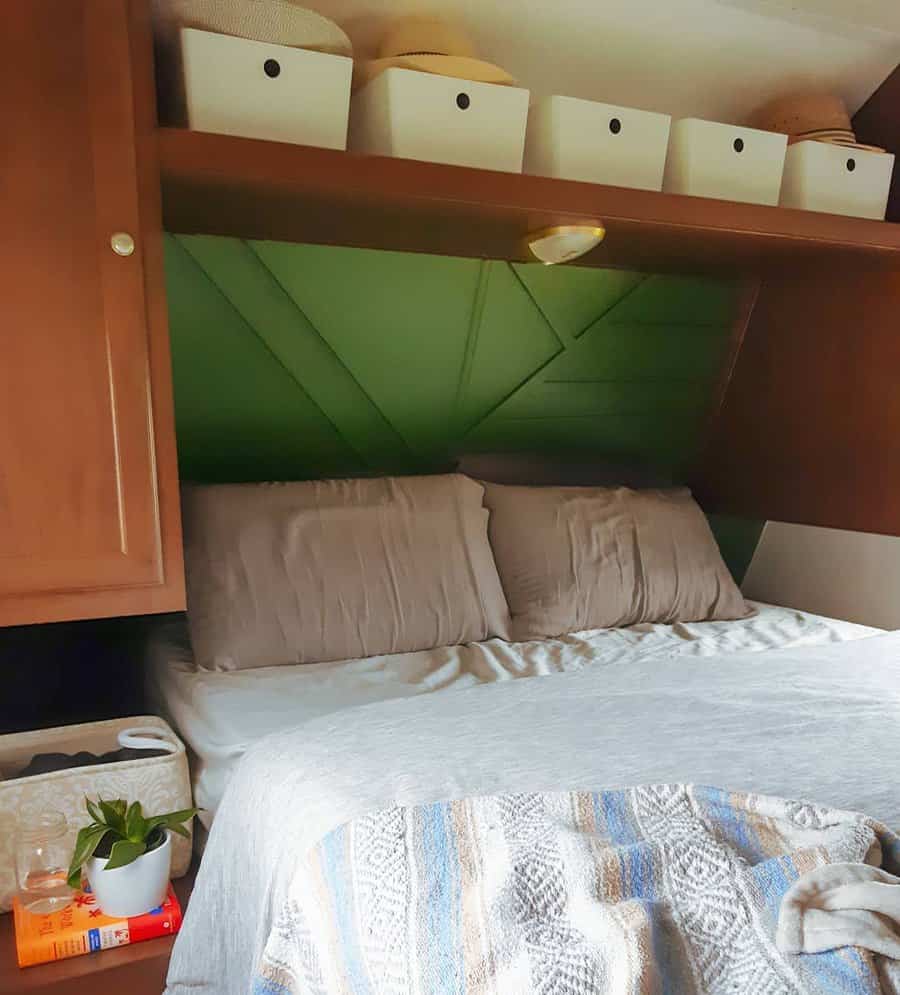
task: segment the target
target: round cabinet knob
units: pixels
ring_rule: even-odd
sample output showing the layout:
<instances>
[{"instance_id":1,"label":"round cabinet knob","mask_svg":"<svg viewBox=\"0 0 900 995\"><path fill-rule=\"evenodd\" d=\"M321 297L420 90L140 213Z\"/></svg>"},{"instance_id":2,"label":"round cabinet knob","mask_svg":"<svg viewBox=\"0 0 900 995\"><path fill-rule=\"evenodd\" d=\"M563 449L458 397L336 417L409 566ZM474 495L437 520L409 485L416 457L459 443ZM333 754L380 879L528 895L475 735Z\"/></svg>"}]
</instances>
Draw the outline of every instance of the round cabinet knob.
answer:
<instances>
[{"instance_id":1,"label":"round cabinet knob","mask_svg":"<svg viewBox=\"0 0 900 995\"><path fill-rule=\"evenodd\" d=\"M116 232L111 236L110 241L111 247L116 254L126 257L132 255L135 249L135 243L133 238L128 232Z\"/></svg>"}]
</instances>

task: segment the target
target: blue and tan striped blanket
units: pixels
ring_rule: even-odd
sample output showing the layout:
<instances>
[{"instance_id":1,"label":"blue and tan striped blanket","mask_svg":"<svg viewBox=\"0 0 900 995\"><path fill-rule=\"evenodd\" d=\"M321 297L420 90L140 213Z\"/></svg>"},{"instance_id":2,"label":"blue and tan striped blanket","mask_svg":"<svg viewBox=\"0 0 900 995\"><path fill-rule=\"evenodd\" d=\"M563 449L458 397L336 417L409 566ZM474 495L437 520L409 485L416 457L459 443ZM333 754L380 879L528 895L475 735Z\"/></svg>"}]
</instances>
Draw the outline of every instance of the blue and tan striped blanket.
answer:
<instances>
[{"instance_id":1,"label":"blue and tan striped blanket","mask_svg":"<svg viewBox=\"0 0 900 995\"><path fill-rule=\"evenodd\" d=\"M798 876L827 862L876 862L895 872L900 864L899 840L883 826L861 815L763 796L687 785L656 785L607 792L495 795L376 812L334 830L306 855L290 898L271 932L254 984L254 995L528 995L743 993L750 995L825 993L875 995L884 991L876 956L851 946L816 955L788 956L776 949L775 934L781 897Z\"/></svg>"}]
</instances>

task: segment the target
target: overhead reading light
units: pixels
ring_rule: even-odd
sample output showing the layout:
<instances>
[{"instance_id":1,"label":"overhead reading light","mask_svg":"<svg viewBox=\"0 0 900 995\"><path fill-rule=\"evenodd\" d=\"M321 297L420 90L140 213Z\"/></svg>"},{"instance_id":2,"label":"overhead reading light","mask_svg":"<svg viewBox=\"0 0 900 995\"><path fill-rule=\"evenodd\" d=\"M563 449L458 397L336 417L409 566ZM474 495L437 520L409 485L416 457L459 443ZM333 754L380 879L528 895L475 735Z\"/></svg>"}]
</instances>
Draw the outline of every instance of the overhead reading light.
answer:
<instances>
[{"instance_id":1,"label":"overhead reading light","mask_svg":"<svg viewBox=\"0 0 900 995\"><path fill-rule=\"evenodd\" d=\"M604 239L607 229L601 224L591 225L583 224L551 226L529 234L527 238L528 249L536 258L546 265L564 263L575 259L590 251Z\"/></svg>"}]
</instances>

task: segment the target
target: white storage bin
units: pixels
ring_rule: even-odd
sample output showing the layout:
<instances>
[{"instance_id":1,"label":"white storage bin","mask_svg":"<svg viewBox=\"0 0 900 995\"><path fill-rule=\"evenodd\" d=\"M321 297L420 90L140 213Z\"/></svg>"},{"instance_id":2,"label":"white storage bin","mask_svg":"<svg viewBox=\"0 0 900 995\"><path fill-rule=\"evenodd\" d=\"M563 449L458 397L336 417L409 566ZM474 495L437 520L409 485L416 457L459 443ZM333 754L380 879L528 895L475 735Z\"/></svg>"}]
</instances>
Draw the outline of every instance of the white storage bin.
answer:
<instances>
[{"instance_id":1,"label":"white storage bin","mask_svg":"<svg viewBox=\"0 0 900 995\"><path fill-rule=\"evenodd\" d=\"M91 820L84 808L84 796L140 800L147 814L161 814L191 807L191 788L184 746L163 719L150 716L139 716L0 736L0 908L0 912L9 910L17 888L14 859L17 822L20 813L54 810L62 812L68 821L69 845L73 848L78 829ZM26 777L15 776L36 754L89 752L99 755L119 748L117 737L120 731L130 727L154 727L176 746L176 751L156 757L74 768ZM172 833L172 877L179 877L187 871L191 857L191 840Z\"/></svg>"},{"instance_id":2,"label":"white storage bin","mask_svg":"<svg viewBox=\"0 0 900 995\"><path fill-rule=\"evenodd\" d=\"M672 123L663 188L666 192L770 205L778 203L787 142L787 135L695 119L681 119Z\"/></svg>"},{"instance_id":3,"label":"white storage bin","mask_svg":"<svg viewBox=\"0 0 900 995\"><path fill-rule=\"evenodd\" d=\"M787 151L781 197L781 204L788 207L882 220L885 216L895 157L890 154L861 150L813 141L803 141L790 146Z\"/></svg>"},{"instance_id":4,"label":"white storage bin","mask_svg":"<svg viewBox=\"0 0 900 995\"><path fill-rule=\"evenodd\" d=\"M181 50L188 126L194 130L345 150L353 62L350 58L265 43L183 27L181 31Z\"/></svg>"},{"instance_id":5,"label":"white storage bin","mask_svg":"<svg viewBox=\"0 0 900 995\"><path fill-rule=\"evenodd\" d=\"M393 67L385 70L354 94L351 103L349 148L358 152L514 172L521 172L530 91L514 87L470 81Z\"/></svg>"},{"instance_id":6,"label":"white storage bin","mask_svg":"<svg viewBox=\"0 0 900 995\"><path fill-rule=\"evenodd\" d=\"M553 96L537 100L529 111L525 151L525 172L539 175L657 191L662 188L671 118L667 115L563 96Z\"/></svg>"}]
</instances>

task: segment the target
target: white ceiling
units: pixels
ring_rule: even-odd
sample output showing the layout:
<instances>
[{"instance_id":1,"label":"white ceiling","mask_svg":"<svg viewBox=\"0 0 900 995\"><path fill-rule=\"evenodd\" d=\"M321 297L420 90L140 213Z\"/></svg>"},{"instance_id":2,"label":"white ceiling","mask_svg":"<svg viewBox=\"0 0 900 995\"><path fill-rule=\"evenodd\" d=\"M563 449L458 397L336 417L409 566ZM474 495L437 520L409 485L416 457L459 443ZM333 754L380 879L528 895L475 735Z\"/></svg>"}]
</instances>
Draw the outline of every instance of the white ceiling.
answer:
<instances>
[{"instance_id":1,"label":"white ceiling","mask_svg":"<svg viewBox=\"0 0 900 995\"><path fill-rule=\"evenodd\" d=\"M894 0L824 0L719 0L719 2L743 8L763 14L807 24L827 30L843 32L849 28L861 31L871 30L900 34L900 5Z\"/></svg>"},{"instance_id":2,"label":"white ceiling","mask_svg":"<svg viewBox=\"0 0 900 995\"><path fill-rule=\"evenodd\" d=\"M802 90L824 90L842 95L853 113L900 62L900 0L492 0L301 0L345 27L359 55L369 55L387 23L405 13L437 14L461 24L470 32L484 57L503 66L535 94L556 93L735 123L742 122L757 105L777 95Z\"/></svg>"}]
</instances>

